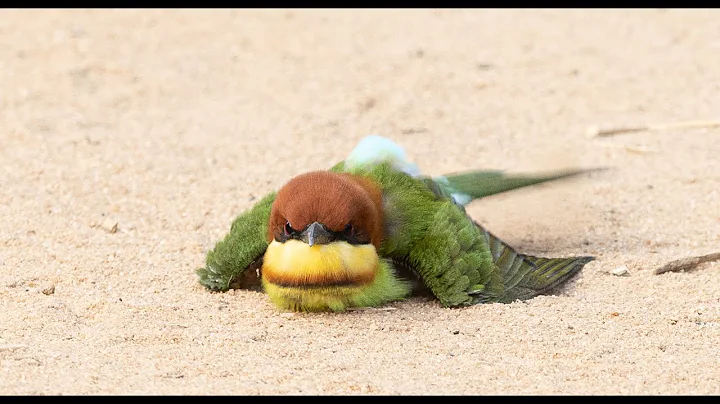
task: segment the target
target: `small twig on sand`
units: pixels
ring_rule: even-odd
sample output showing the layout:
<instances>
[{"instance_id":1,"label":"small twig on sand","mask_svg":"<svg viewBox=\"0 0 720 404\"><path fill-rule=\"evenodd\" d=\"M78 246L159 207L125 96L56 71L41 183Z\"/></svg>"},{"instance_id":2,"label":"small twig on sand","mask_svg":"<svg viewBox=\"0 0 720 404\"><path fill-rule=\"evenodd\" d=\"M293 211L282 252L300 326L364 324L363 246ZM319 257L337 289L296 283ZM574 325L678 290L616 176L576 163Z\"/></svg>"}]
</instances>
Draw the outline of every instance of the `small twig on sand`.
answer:
<instances>
[{"instance_id":1,"label":"small twig on sand","mask_svg":"<svg viewBox=\"0 0 720 404\"><path fill-rule=\"evenodd\" d=\"M354 308L348 308L347 311L390 311L395 310L398 308L392 307L356 307Z\"/></svg>"},{"instance_id":2,"label":"small twig on sand","mask_svg":"<svg viewBox=\"0 0 720 404\"><path fill-rule=\"evenodd\" d=\"M654 272L654 274L661 274L667 272L673 271L675 272L690 269L700 264L713 261L720 260L720 252L701 256L684 258L670 262L661 267L657 268Z\"/></svg>"},{"instance_id":3,"label":"small twig on sand","mask_svg":"<svg viewBox=\"0 0 720 404\"><path fill-rule=\"evenodd\" d=\"M29 348L29 346L22 344L10 344L8 345L0 345L0 351L6 351Z\"/></svg>"},{"instance_id":4,"label":"small twig on sand","mask_svg":"<svg viewBox=\"0 0 720 404\"><path fill-rule=\"evenodd\" d=\"M607 137L619 134L630 133L645 131L655 131L664 130L685 129L708 128L720 127L720 120L697 120L695 121L687 121L665 124L656 124L636 126L622 126L606 127L592 126L588 128L587 133L588 137Z\"/></svg>"}]
</instances>

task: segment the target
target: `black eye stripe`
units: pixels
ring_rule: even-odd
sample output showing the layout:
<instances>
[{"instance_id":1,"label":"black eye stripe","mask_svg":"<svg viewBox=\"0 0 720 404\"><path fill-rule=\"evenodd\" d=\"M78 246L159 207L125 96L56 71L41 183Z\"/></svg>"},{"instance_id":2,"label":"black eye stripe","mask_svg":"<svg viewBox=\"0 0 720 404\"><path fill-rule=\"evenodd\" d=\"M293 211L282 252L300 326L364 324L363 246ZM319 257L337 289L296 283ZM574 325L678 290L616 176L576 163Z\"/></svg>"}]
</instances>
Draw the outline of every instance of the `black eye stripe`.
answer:
<instances>
[{"instance_id":1,"label":"black eye stripe","mask_svg":"<svg viewBox=\"0 0 720 404\"><path fill-rule=\"evenodd\" d=\"M342 231L337 232L333 232L339 240L340 239L346 241L351 244L355 245L360 244L370 244L370 240L368 236L362 232L358 232L356 228L352 224L348 223Z\"/></svg>"},{"instance_id":2,"label":"black eye stripe","mask_svg":"<svg viewBox=\"0 0 720 404\"><path fill-rule=\"evenodd\" d=\"M351 224L347 224L341 231L336 231L328 230L333 240L344 241L354 245L363 244L370 244L369 236L362 231L358 232L356 227ZM287 220L280 231L276 232L275 239L277 241L283 243L288 240L293 239L301 239L302 235L301 234L303 230L298 230L292 227L293 226Z\"/></svg>"}]
</instances>

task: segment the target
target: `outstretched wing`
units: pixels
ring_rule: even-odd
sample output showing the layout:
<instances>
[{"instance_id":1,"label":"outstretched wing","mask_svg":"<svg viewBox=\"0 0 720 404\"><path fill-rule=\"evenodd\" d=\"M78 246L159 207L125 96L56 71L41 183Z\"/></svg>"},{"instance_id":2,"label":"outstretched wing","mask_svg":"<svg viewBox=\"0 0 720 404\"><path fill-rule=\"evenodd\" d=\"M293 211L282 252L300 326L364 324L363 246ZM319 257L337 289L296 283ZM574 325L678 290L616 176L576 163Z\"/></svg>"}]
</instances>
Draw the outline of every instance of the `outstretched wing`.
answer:
<instances>
[{"instance_id":1,"label":"outstretched wing","mask_svg":"<svg viewBox=\"0 0 720 404\"><path fill-rule=\"evenodd\" d=\"M548 292L564 283L581 270L583 266L595 258L588 256L584 256L564 258L550 258L536 257L517 253L514 249L474 221L474 223L484 236L491 252L494 265L502 278L503 290L500 295L488 295L480 292L476 299L478 303L485 301L510 302L517 300L525 300Z\"/></svg>"},{"instance_id":2,"label":"outstretched wing","mask_svg":"<svg viewBox=\"0 0 720 404\"><path fill-rule=\"evenodd\" d=\"M268 225L271 209L276 195L273 191L248 210L239 215L232 223L230 231L206 256L206 266L196 270L200 283L210 289L216 291L225 291L231 288L252 288L260 286L260 275L259 271L262 264L262 259L268 245L267 240Z\"/></svg>"},{"instance_id":3,"label":"outstretched wing","mask_svg":"<svg viewBox=\"0 0 720 404\"><path fill-rule=\"evenodd\" d=\"M560 285L577 273L593 257L547 258L535 257L517 253L514 249L473 221L462 208L468 201L463 201L451 192L460 189L466 192L472 192L472 199L526 186L579 174L586 171L578 171L532 176L512 176L507 183L503 183L503 174L497 172L478 171L446 177L457 181L436 182L426 177L419 179L439 198L433 205L431 220L423 230L421 238L415 242L408 255L392 257L400 268L412 268L428 289L447 307L494 302L509 302L528 299L547 292ZM478 184L494 184L486 191L471 182L473 178L478 179ZM450 188L450 184L458 188Z\"/></svg>"}]
</instances>

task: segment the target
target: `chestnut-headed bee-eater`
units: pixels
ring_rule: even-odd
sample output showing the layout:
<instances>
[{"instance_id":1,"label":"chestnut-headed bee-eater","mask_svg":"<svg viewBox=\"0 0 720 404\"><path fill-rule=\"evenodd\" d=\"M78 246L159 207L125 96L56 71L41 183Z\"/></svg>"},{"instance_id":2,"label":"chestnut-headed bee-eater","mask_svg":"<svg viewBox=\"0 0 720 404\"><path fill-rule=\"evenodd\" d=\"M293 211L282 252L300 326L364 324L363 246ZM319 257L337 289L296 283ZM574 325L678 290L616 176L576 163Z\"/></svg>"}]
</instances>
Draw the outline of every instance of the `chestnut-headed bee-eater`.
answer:
<instances>
[{"instance_id":1,"label":"chestnut-headed bee-eater","mask_svg":"<svg viewBox=\"0 0 720 404\"><path fill-rule=\"evenodd\" d=\"M223 291L232 288L261 287L279 309L299 311L341 311L355 307L371 307L406 298L415 292L433 294L445 308L482 303L524 300L548 292L577 273L593 257L543 258L520 254L489 232L467 215L464 206L475 199L522 187L579 174L589 170L576 170L533 175L512 175L499 171L476 171L433 177L421 175L416 165L408 161L403 150L391 140L378 136L369 136L359 143L347 159L329 170L310 172L294 177L277 192L271 193L234 220L229 233L208 252L205 267L197 270L201 284L212 290Z\"/></svg>"}]
</instances>

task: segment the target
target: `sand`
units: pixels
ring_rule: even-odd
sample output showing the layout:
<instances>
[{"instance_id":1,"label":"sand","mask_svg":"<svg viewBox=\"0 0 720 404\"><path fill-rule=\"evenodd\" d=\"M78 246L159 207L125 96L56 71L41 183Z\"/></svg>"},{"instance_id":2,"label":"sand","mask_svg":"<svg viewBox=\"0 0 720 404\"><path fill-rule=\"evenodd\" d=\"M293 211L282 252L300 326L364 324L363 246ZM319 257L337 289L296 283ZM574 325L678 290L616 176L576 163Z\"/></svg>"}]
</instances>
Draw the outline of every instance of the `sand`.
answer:
<instances>
[{"instance_id":1,"label":"sand","mask_svg":"<svg viewBox=\"0 0 720 404\"><path fill-rule=\"evenodd\" d=\"M720 252L720 128L670 129L589 139L585 132L591 125L637 125L720 118L720 12L716 10L302 10L3 10L0 23L0 394L201 394L720 394L720 262L705 263L692 270L655 275L652 270L673 259ZM597 258L559 292L524 302L444 309L434 300L417 297L374 310L335 314L280 313L261 292L209 293L193 273L239 213L298 173L327 167L342 159L367 134L380 134L396 140L425 173L434 175L473 168L531 171L562 167L610 167L607 171L488 198L469 205L468 213L521 252L545 256L593 255ZM612 275L626 265L627 276Z\"/></svg>"}]
</instances>

